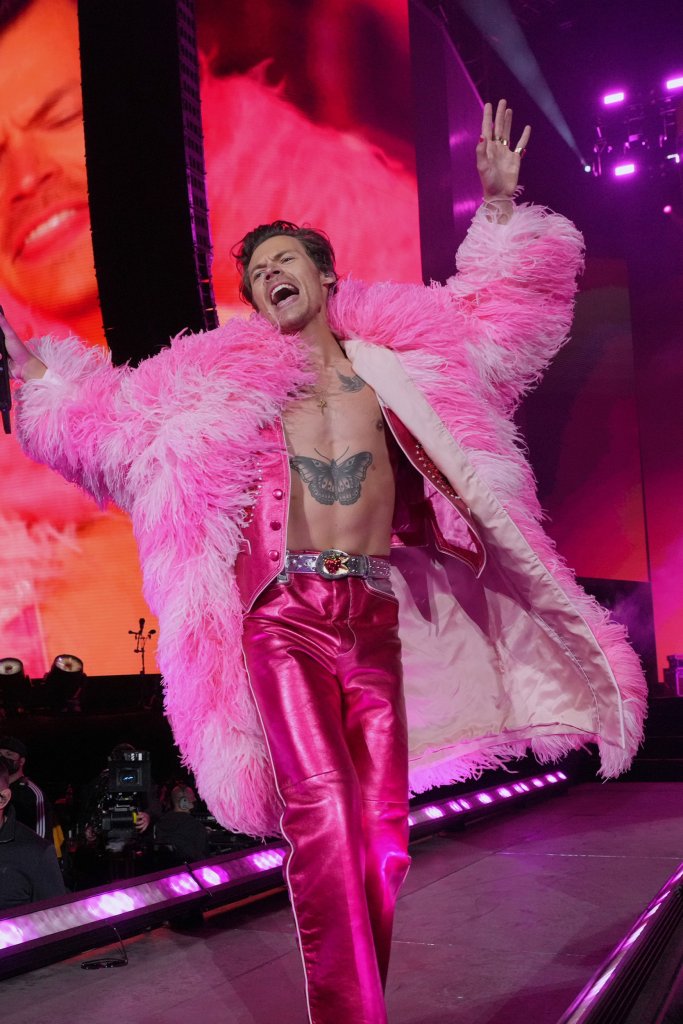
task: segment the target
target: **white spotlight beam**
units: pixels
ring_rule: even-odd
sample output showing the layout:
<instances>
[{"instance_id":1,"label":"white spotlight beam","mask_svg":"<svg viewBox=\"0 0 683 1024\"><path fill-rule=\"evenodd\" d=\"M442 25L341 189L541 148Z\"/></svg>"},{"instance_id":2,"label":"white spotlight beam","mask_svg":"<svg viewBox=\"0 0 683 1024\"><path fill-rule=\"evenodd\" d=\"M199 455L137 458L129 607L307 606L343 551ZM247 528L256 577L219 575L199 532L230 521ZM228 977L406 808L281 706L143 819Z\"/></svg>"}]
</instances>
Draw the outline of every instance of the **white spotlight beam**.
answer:
<instances>
[{"instance_id":1,"label":"white spotlight beam","mask_svg":"<svg viewBox=\"0 0 683 1024\"><path fill-rule=\"evenodd\" d=\"M508 0L460 0L460 5L470 19L482 33L488 42L547 117L552 125L574 153L582 165L586 164L567 122L510 7Z\"/></svg>"}]
</instances>

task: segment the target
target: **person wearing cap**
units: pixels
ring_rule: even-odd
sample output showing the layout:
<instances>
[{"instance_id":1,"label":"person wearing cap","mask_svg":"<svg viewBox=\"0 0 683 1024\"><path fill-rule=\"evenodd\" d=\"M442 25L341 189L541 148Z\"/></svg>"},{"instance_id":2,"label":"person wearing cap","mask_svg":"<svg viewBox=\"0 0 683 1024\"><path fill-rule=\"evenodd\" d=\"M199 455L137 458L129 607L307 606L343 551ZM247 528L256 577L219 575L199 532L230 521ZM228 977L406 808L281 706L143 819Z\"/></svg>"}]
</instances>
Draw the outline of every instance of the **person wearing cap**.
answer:
<instances>
[{"instance_id":1,"label":"person wearing cap","mask_svg":"<svg viewBox=\"0 0 683 1024\"><path fill-rule=\"evenodd\" d=\"M10 784L10 774L4 762L0 759L0 912L22 905L63 895L66 891L53 844L36 835L34 831L18 821L12 802L12 790Z\"/></svg>"},{"instance_id":2,"label":"person wearing cap","mask_svg":"<svg viewBox=\"0 0 683 1024\"><path fill-rule=\"evenodd\" d=\"M42 838L51 840L54 817L51 805L42 789L32 780L25 775L24 769L28 755L28 749L21 739L10 736L1 736L0 741L0 756L5 762L8 768L13 807L18 821L35 832Z\"/></svg>"}]
</instances>

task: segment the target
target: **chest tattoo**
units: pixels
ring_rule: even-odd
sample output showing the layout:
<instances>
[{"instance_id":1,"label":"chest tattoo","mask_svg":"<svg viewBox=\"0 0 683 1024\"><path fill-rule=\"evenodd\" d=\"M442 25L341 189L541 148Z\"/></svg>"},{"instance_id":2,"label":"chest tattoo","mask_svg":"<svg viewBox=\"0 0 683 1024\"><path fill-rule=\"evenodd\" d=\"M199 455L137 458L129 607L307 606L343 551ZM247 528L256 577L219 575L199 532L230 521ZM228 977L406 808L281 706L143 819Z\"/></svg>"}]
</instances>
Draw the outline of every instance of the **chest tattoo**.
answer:
<instances>
[{"instance_id":1,"label":"chest tattoo","mask_svg":"<svg viewBox=\"0 0 683 1024\"><path fill-rule=\"evenodd\" d=\"M350 505L357 502L361 494L361 485L373 460L372 454L366 451L360 452L345 459L343 455L339 460L326 458L315 449L320 458L301 456L291 456L289 462L292 469L297 472L307 486L312 497L320 504L330 506L337 501L342 505Z\"/></svg>"},{"instance_id":2,"label":"chest tattoo","mask_svg":"<svg viewBox=\"0 0 683 1024\"><path fill-rule=\"evenodd\" d=\"M364 380L359 375L347 376L337 370L336 373L340 383L342 391L354 393L362 390L366 385Z\"/></svg>"}]
</instances>

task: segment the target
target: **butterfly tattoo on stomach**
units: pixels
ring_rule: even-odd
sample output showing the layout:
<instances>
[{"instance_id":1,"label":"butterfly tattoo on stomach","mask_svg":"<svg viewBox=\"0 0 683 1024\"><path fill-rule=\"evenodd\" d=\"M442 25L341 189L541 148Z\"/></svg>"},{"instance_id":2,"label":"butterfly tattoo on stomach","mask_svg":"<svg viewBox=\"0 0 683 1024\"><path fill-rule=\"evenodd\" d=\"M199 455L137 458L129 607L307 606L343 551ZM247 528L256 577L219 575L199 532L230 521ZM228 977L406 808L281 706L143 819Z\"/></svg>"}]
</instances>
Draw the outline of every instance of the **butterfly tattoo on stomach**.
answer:
<instances>
[{"instance_id":1,"label":"butterfly tattoo on stomach","mask_svg":"<svg viewBox=\"0 0 683 1024\"><path fill-rule=\"evenodd\" d=\"M318 503L329 506L337 501L342 505L350 505L357 502L361 494L361 485L373 460L372 454L366 450L344 459L345 451L340 459L327 458L315 449L320 458L301 456L291 456L288 461L292 469L296 471L308 488L311 495Z\"/></svg>"}]
</instances>

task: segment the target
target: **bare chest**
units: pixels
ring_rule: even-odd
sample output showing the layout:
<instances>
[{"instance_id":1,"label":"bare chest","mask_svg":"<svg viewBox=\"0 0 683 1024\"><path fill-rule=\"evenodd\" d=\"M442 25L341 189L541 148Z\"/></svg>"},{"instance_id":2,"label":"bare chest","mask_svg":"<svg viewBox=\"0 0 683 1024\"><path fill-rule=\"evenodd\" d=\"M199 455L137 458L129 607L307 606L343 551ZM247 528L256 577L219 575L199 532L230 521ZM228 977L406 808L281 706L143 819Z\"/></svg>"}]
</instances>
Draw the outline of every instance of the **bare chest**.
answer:
<instances>
[{"instance_id":1,"label":"bare chest","mask_svg":"<svg viewBox=\"0 0 683 1024\"><path fill-rule=\"evenodd\" d=\"M383 435L383 418L378 401L373 390L364 385L355 392L316 389L309 396L291 403L284 411L283 420L289 453L294 456L317 449L330 457L339 458L346 448L355 449L360 445L375 447L378 435Z\"/></svg>"},{"instance_id":2,"label":"bare chest","mask_svg":"<svg viewBox=\"0 0 683 1024\"><path fill-rule=\"evenodd\" d=\"M390 468L381 410L375 392L349 369L342 373L328 374L304 397L292 403L285 411L283 418L293 482L298 479L298 485L292 493L324 505L348 505L357 503L362 495L375 491L375 485L386 486Z\"/></svg>"}]
</instances>

